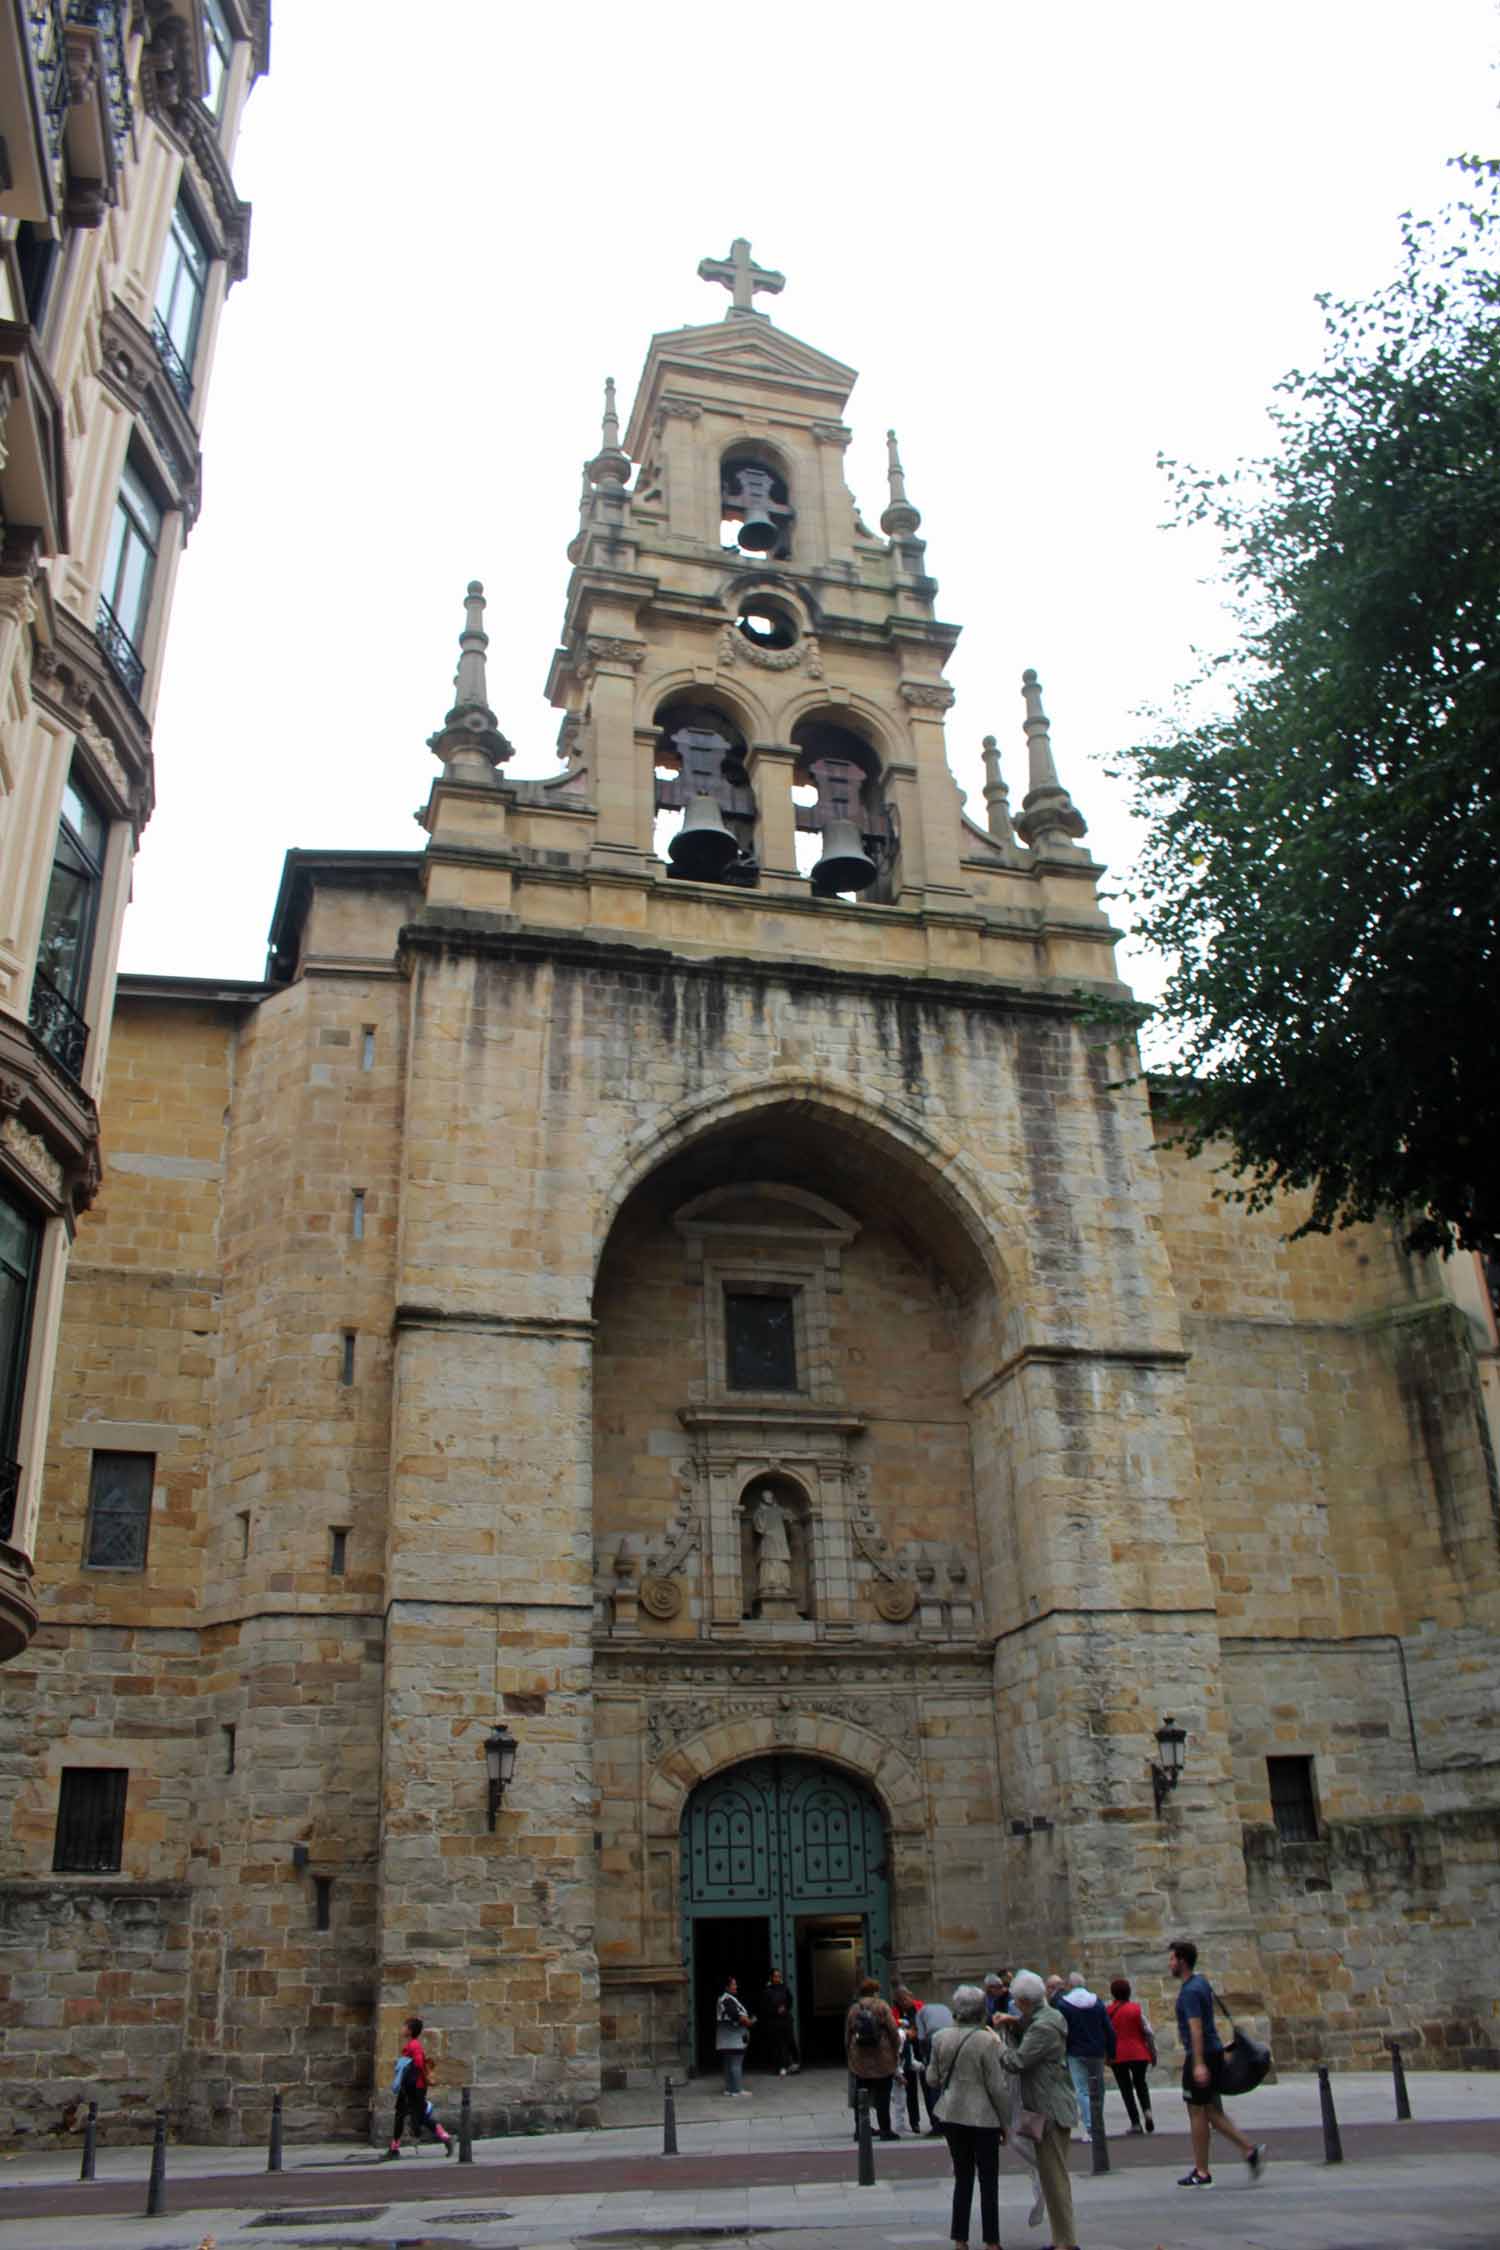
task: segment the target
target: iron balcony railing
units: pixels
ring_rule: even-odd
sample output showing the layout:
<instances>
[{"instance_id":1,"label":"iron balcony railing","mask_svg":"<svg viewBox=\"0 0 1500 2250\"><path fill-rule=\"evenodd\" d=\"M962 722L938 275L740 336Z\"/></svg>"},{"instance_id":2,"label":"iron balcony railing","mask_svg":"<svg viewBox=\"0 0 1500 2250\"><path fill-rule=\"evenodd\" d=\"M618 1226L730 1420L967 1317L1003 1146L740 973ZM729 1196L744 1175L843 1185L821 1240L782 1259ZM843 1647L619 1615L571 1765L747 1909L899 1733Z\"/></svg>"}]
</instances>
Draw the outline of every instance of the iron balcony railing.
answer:
<instances>
[{"instance_id":1,"label":"iron balcony railing","mask_svg":"<svg viewBox=\"0 0 1500 2250\"><path fill-rule=\"evenodd\" d=\"M106 598L101 595L96 625L96 637L114 672L133 699L139 701L146 666Z\"/></svg>"},{"instance_id":2,"label":"iron balcony railing","mask_svg":"<svg viewBox=\"0 0 1500 2250\"><path fill-rule=\"evenodd\" d=\"M63 0L27 0L27 22L41 89L50 156L55 163L61 154L63 121L71 96L66 46Z\"/></svg>"},{"instance_id":3,"label":"iron balcony railing","mask_svg":"<svg viewBox=\"0 0 1500 2250\"><path fill-rule=\"evenodd\" d=\"M0 1459L0 1543L9 1544L13 1538L21 1473L20 1465L13 1461Z\"/></svg>"},{"instance_id":4,"label":"iron balcony railing","mask_svg":"<svg viewBox=\"0 0 1500 2250\"><path fill-rule=\"evenodd\" d=\"M42 970L35 971L29 1017L30 1027L51 1058L75 1081L80 1081L88 1039L88 1023L67 998L52 984Z\"/></svg>"},{"instance_id":5,"label":"iron balcony railing","mask_svg":"<svg viewBox=\"0 0 1500 2250\"><path fill-rule=\"evenodd\" d=\"M190 408L193 394L193 379L190 370L177 349L166 326L159 313L154 313L152 327L153 338L158 355L167 378L184 409Z\"/></svg>"}]
</instances>

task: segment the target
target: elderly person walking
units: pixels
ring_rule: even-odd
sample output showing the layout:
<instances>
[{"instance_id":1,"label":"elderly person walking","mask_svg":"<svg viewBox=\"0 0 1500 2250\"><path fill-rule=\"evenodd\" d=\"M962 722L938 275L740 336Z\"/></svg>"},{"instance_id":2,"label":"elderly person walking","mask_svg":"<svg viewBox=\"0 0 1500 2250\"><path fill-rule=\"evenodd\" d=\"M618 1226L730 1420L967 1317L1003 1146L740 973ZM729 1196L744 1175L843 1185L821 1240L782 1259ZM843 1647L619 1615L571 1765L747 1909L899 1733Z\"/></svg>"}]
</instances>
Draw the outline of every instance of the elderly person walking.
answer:
<instances>
[{"instance_id":1,"label":"elderly person walking","mask_svg":"<svg viewBox=\"0 0 1500 2250\"><path fill-rule=\"evenodd\" d=\"M1001 2047L1001 2067L1018 2075L1022 2109L1039 2114L1046 2122L1037 2145L1038 2170L1052 2234L1051 2250L1078 2250L1068 2167L1069 2139L1079 2113L1068 2071L1066 2025L1056 2009L1048 2005L1042 1979L1025 1969L1012 1978L1011 1990L1012 2013L1002 2020L1019 2035L1017 2044Z\"/></svg>"},{"instance_id":2,"label":"elderly person walking","mask_svg":"<svg viewBox=\"0 0 1500 2250\"><path fill-rule=\"evenodd\" d=\"M959 1986L952 1996L953 2024L937 2033L926 2069L935 2115L947 2139L954 2176L950 2236L958 2250L967 2250L974 2184L977 2175L980 2194L982 2238L987 2250L1000 2250L998 2184L999 2153L1010 2105L1001 2059L1001 2043L986 2023L985 1993L979 1986Z\"/></svg>"}]
</instances>

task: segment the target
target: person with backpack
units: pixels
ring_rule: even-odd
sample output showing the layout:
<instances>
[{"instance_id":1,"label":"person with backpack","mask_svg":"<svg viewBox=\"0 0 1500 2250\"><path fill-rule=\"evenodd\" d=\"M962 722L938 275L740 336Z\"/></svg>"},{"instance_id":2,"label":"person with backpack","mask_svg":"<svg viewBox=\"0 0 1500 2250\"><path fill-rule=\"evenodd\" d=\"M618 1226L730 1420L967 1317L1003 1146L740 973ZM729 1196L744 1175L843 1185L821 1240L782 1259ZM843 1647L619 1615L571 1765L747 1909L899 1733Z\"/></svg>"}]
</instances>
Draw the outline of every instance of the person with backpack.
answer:
<instances>
[{"instance_id":1,"label":"person with backpack","mask_svg":"<svg viewBox=\"0 0 1500 2250\"><path fill-rule=\"evenodd\" d=\"M874 2104L878 2139L891 2142L899 2137L891 2123L891 2099L900 2053L900 2036L894 2012L880 1996L878 1981L866 1976L859 1985L857 1995L846 2016L846 2057L851 2080L850 2101L853 2107L861 2085L867 2088Z\"/></svg>"},{"instance_id":2,"label":"person with backpack","mask_svg":"<svg viewBox=\"0 0 1500 2250\"><path fill-rule=\"evenodd\" d=\"M1078 2106L1083 2138L1090 2138L1093 2120L1089 2064L1097 2061L1101 2066L1101 2090L1102 2094L1102 2063L1115 2057L1115 2033L1104 2003L1088 1988L1081 1973L1076 1971L1067 1978L1067 1988L1053 2004L1066 2026L1068 2068Z\"/></svg>"},{"instance_id":3,"label":"person with backpack","mask_svg":"<svg viewBox=\"0 0 1500 2250\"><path fill-rule=\"evenodd\" d=\"M395 2109L390 2141L381 2161L399 2160L401 2135L408 2121L418 2146L424 2129L430 2130L444 2147L445 2155L453 2154L454 2139L438 2121L429 2098L432 2068L422 2043L423 2019L415 2015L404 2021L406 2036L399 2053L393 2080Z\"/></svg>"},{"instance_id":4,"label":"person with backpack","mask_svg":"<svg viewBox=\"0 0 1500 2250\"><path fill-rule=\"evenodd\" d=\"M754 2021L738 1997L736 1977L726 1977L725 1987L716 2004L715 2046L721 2060L725 2080L724 2091L727 2098L753 2098L742 2084L745 2051Z\"/></svg>"},{"instance_id":5,"label":"person with backpack","mask_svg":"<svg viewBox=\"0 0 1500 2250\"><path fill-rule=\"evenodd\" d=\"M1252 2185L1264 2177L1265 2144L1251 2144L1228 2120L1223 2109L1223 2042L1217 2027L1215 1996L1207 1979L1196 1970L1198 1950L1194 1942L1180 1937L1169 1946L1169 1971L1180 1986L1176 2003L1177 2026L1184 2051L1182 2090L1188 2113L1194 2161L1191 2170L1179 2179L1178 2186L1197 2190L1213 2187L1209 2162L1211 2130L1216 2131L1236 2148L1245 2161Z\"/></svg>"}]
</instances>

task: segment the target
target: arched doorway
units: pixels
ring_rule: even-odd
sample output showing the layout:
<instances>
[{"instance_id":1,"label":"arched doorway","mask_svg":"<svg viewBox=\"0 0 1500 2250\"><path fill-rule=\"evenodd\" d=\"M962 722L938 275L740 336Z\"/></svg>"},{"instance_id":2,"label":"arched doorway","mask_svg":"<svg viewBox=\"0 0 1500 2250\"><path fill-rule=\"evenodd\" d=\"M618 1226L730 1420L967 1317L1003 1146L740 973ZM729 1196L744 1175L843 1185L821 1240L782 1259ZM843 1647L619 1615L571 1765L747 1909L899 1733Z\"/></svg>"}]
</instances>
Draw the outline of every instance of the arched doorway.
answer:
<instances>
[{"instance_id":1,"label":"arched doorway","mask_svg":"<svg viewBox=\"0 0 1500 2250\"><path fill-rule=\"evenodd\" d=\"M700 2069L714 2066L714 2004L728 1974L735 1974L752 2013L772 1967L779 1967L792 1991L800 2052L806 2060L841 2056L843 2018L860 1974L886 1975L892 1948L885 1816L871 1790L849 1773L810 1758L771 1756L735 1765L697 1786L682 1815L682 1943L692 2001L693 2053Z\"/></svg>"}]
</instances>

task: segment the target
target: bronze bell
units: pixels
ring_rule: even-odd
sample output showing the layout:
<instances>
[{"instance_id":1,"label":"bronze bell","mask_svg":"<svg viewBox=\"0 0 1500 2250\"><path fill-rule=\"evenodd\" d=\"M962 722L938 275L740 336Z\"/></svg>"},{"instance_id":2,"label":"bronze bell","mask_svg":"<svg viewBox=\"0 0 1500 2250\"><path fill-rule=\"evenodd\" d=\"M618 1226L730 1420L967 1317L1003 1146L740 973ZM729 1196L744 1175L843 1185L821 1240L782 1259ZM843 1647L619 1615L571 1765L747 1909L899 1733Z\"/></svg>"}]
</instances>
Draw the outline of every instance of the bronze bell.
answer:
<instances>
[{"instance_id":1,"label":"bronze bell","mask_svg":"<svg viewBox=\"0 0 1500 2250\"><path fill-rule=\"evenodd\" d=\"M852 821L841 817L828 820L823 830L823 851L811 874L811 885L815 895L830 896L840 893L862 891L877 879L878 869L865 852L859 830Z\"/></svg>"},{"instance_id":2,"label":"bronze bell","mask_svg":"<svg viewBox=\"0 0 1500 2250\"><path fill-rule=\"evenodd\" d=\"M770 553L778 544L782 534L772 512L772 478L766 470L752 467L739 470L733 502L743 508L743 519L737 535L737 544L742 550L758 553Z\"/></svg>"},{"instance_id":3,"label":"bronze bell","mask_svg":"<svg viewBox=\"0 0 1500 2250\"><path fill-rule=\"evenodd\" d=\"M696 794L689 799L681 827L667 847L674 874L700 880L720 879L739 854L739 844L725 823L717 802L707 794Z\"/></svg>"}]
</instances>

